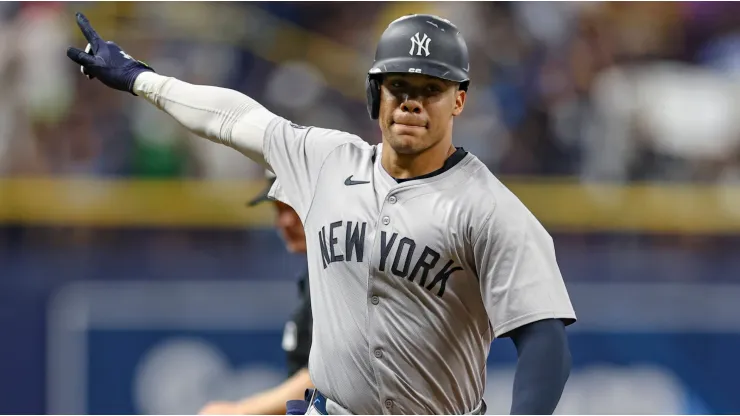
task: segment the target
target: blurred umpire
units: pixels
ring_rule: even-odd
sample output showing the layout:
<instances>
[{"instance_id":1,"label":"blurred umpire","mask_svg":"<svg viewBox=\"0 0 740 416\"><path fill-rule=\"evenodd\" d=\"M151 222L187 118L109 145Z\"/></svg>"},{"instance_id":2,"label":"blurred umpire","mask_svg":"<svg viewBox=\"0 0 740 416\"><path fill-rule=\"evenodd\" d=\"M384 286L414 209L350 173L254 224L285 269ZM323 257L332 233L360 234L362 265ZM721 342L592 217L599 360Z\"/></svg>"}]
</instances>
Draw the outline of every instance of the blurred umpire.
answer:
<instances>
[{"instance_id":1,"label":"blurred umpire","mask_svg":"<svg viewBox=\"0 0 740 416\"><path fill-rule=\"evenodd\" d=\"M290 377L280 385L237 402L213 402L208 404L201 410L200 414L286 414L286 402L293 400L304 400L305 390L313 388L308 372L308 361L311 344L312 328L312 319L308 278L307 268L299 279L300 301L290 320L285 325L282 344L282 348L286 351ZM276 208L276 226L285 244L287 250L292 253L306 253L306 243L304 229L299 216L291 207L281 202L268 199L268 192L274 186L279 187L274 175L267 171L268 184L262 192L247 204L251 207L269 200Z\"/></svg>"}]
</instances>

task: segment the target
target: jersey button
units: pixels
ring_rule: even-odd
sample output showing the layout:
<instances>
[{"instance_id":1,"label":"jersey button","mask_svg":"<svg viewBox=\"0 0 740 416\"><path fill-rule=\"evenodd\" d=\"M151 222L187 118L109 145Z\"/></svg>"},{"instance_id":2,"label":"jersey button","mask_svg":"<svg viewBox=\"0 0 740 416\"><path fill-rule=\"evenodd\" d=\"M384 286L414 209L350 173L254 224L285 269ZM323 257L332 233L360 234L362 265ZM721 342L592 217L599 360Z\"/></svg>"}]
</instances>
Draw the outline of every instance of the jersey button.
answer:
<instances>
[{"instance_id":1,"label":"jersey button","mask_svg":"<svg viewBox=\"0 0 740 416\"><path fill-rule=\"evenodd\" d=\"M381 350L380 349L376 349L374 352L374 356L379 359L382 358L383 354Z\"/></svg>"},{"instance_id":2,"label":"jersey button","mask_svg":"<svg viewBox=\"0 0 740 416\"><path fill-rule=\"evenodd\" d=\"M396 196L392 195L388 198L389 203L394 204L398 201L397 200Z\"/></svg>"},{"instance_id":3,"label":"jersey button","mask_svg":"<svg viewBox=\"0 0 740 416\"><path fill-rule=\"evenodd\" d=\"M388 225L390 222L390 218L387 216L386 216L382 218L382 222L384 225Z\"/></svg>"},{"instance_id":4,"label":"jersey button","mask_svg":"<svg viewBox=\"0 0 740 416\"><path fill-rule=\"evenodd\" d=\"M388 410L389 409L393 407L393 401L389 399L388 398L385 402L385 406Z\"/></svg>"},{"instance_id":5,"label":"jersey button","mask_svg":"<svg viewBox=\"0 0 740 416\"><path fill-rule=\"evenodd\" d=\"M377 296L372 296L371 298L371 302L373 305L377 305L379 302L379 297Z\"/></svg>"}]
</instances>

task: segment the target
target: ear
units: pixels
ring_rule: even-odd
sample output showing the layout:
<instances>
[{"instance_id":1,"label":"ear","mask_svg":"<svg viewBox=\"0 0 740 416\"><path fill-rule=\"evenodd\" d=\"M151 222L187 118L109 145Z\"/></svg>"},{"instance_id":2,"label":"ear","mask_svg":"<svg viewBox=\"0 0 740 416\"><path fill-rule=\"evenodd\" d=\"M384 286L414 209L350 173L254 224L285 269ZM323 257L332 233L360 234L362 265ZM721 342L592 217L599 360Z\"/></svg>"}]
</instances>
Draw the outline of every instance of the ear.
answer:
<instances>
[{"instance_id":1,"label":"ear","mask_svg":"<svg viewBox=\"0 0 740 416\"><path fill-rule=\"evenodd\" d=\"M368 76L366 80L367 109L370 116L372 120L378 119L379 115L379 111L381 96L381 84L379 80Z\"/></svg>"},{"instance_id":2,"label":"ear","mask_svg":"<svg viewBox=\"0 0 740 416\"><path fill-rule=\"evenodd\" d=\"M458 90L454 92L456 96L455 99L455 106L452 113L453 116L457 116L461 114L464 108L465 103L467 95L467 92L464 90Z\"/></svg>"}]
</instances>

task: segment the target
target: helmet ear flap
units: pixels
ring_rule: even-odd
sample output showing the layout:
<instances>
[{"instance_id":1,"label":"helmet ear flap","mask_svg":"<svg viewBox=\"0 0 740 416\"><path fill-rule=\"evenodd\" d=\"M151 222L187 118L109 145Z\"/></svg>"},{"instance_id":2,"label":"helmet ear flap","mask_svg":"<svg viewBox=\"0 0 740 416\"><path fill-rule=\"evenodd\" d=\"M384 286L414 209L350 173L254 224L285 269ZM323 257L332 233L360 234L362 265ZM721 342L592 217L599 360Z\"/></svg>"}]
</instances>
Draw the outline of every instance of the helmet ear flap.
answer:
<instances>
[{"instance_id":1,"label":"helmet ear flap","mask_svg":"<svg viewBox=\"0 0 740 416\"><path fill-rule=\"evenodd\" d=\"M379 118L380 95L380 83L378 78L368 75L366 82L367 109L371 119L375 120Z\"/></svg>"}]
</instances>

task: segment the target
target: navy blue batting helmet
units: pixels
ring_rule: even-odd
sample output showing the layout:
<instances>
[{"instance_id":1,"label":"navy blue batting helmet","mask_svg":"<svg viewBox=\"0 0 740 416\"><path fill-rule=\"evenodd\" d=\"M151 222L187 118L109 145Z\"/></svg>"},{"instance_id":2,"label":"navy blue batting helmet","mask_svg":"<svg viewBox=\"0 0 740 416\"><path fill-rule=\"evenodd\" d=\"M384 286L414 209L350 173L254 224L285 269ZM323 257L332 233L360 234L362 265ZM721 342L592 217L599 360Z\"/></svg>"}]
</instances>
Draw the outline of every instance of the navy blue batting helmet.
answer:
<instances>
[{"instance_id":1,"label":"navy blue batting helmet","mask_svg":"<svg viewBox=\"0 0 740 416\"><path fill-rule=\"evenodd\" d=\"M424 14L416 14L402 17L392 22L381 36L377 46L374 62L368 73L366 81L367 109L372 119L378 119L380 102L380 85L383 74L396 73L411 73L422 74L459 83L462 90L467 90L469 83L469 56L466 43L457 27L447 20L437 16Z\"/></svg>"}]
</instances>

